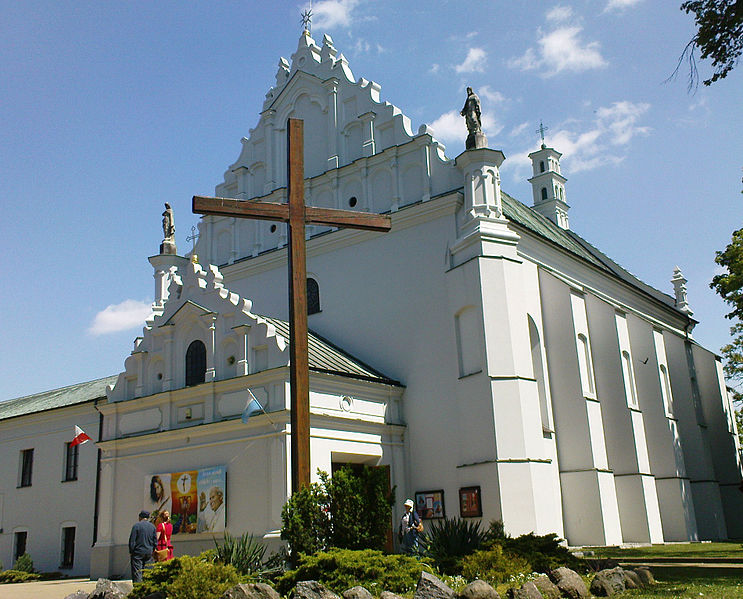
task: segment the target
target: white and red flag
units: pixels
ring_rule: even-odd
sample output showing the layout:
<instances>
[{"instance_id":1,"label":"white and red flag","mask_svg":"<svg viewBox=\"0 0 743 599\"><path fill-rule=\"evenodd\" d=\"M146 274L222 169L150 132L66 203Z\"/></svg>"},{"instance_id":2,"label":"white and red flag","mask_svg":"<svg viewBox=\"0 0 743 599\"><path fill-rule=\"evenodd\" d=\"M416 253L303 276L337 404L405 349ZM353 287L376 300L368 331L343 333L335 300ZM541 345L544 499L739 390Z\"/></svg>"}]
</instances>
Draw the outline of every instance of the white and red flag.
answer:
<instances>
[{"instance_id":1,"label":"white and red flag","mask_svg":"<svg viewBox=\"0 0 743 599\"><path fill-rule=\"evenodd\" d=\"M73 440L71 441L70 446L74 446L79 445L92 440L81 428L76 425L75 428L75 435Z\"/></svg>"}]
</instances>

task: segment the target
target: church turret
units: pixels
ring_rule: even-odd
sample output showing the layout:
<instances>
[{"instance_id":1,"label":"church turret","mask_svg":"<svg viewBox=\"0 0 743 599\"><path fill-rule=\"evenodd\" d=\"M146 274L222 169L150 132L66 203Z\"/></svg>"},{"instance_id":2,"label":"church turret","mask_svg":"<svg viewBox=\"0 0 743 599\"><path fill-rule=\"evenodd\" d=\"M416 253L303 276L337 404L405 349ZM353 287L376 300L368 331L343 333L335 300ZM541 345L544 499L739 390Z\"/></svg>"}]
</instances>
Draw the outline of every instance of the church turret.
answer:
<instances>
[{"instance_id":1,"label":"church turret","mask_svg":"<svg viewBox=\"0 0 743 599\"><path fill-rule=\"evenodd\" d=\"M545 128L540 123L540 131L542 135L542 143L540 149L529 154L533 168L533 175L529 180L533 189L533 209L554 222L563 229L569 229L568 206L565 200L565 183L567 179L561 175L559 161L562 155L553 148L549 148L545 145L543 134Z\"/></svg>"}]
</instances>

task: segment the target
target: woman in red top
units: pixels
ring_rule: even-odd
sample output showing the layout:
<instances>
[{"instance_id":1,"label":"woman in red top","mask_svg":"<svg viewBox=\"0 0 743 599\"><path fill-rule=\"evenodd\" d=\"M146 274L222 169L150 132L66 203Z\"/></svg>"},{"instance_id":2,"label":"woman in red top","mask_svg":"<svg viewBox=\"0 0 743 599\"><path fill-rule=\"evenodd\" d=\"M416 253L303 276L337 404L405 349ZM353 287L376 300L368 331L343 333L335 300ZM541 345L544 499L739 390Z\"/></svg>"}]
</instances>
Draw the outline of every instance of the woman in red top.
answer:
<instances>
[{"instance_id":1,"label":"woman in red top","mask_svg":"<svg viewBox=\"0 0 743 599\"><path fill-rule=\"evenodd\" d=\"M171 542L171 538L173 526L170 521L170 515L168 511L164 509L158 516L158 523L156 528L157 542L156 550L168 549L167 559L169 560L173 558L173 546Z\"/></svg>"}]
</instances>

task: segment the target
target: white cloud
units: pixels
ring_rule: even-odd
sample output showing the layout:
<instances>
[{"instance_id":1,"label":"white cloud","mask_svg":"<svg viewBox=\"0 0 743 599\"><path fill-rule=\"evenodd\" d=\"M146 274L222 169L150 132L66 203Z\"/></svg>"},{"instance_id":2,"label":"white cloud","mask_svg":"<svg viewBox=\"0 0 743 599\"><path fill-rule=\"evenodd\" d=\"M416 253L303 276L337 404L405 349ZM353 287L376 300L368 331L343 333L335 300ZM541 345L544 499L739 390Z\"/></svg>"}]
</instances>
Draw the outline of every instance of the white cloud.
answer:
<instances>
[{"instance_id":1,"label":"white cloud","mask_svg":"<svg viewBox=\"0 0 743 599\"><path fill-rule=\"evenodd\" d=\"M468 53L463 63L455 66L455 70L457 73L480 72L484 72L487 58L487 53L481 48L474 47L469 49Z\"/></svg>"},{"instance_id":2,"label":"white cloud","mask_svg":"<svg viewBox=\"0 0 743 599\"><path fill-rule=\"evenodd\" d=\"M517 137L522 134L529 125L529 122L524 122L516 126L509 132L509 136L512 137Z\"/></svg>"},{"instance_id":3,"label":"white cloud","mask_svg":"<svg viewBox=\"0 0 743 599\"><path fill-rule=\"evenodd\" d=\"M343 27L347 28L351 26L354 18L353 11L358 4L358 0L322 0L312 5L312 24L324 29L331 29L335 27ZM304 8L309 9L309 4Z\"/></svg>"},{"instance_id":4,"label":"white cloud","mask_svg":"<svg viewBox=\"0 0 743 599\"><path fill-rule=\"evenodd\" d=\"M437 63L433 63L433 64L429 70L429 73L432 74L436 74L438 73L440 69L440 65Z\"/></svg>"},{"instance_id":5,"label":"white cloud","mask_svg":"<svg viewBox=\"0 0 743 599\"><path fill-rule=\"evenodd\" d=\"M440 116L430 124L434 138L444 143L457 142L464 144L468 134L464 118L456 111L452 110ZM492 116L486 113L482 115L482 128L486 136L496 136L503 128Z\"/></svg>"},{"instance_id":6,"label":"white cloud","mask_svg":"<svg viewBox=\"0 0 743 599\"><path fill-rule=\"evenodd\" d=\"M504 95L496 90L493 90L489 85L485 85L476 90L475 90L478 95L492 104L499 104L505 102L506 99Z\"/></svg>"},{"instance_id":7,"label":"white cloud","mask_svg":"<svg viewBox=\"0 0 743 599\"><path fill-rule=\"evenodd\" d=\"M537 42L538 48L528 48L521 57L513 58L508 63L510 67L525 70L533 70L540 69L545 77L553 76L563 71L580 72L592 69L603 68L608 64L600 52L600 45L597 41L585 43L579 37L583 27L577 26L566 26L555 29L547 34L540 33L540 37Z\"/></svg>"},{"instance_id":8,"label":"white cloud","mask_svg":"<svg viewBox=\"0 0 743 599\"><path fill-rule=\"evenodd\" d=\"M569 6L557 5L545 14L548 21L559 22L566 21L572 18L573 14L572 8Z\"/></svg>"},{"instance_id":9,"label":"white cloud","mask_svg":"<svg viewBox=\"0 0 743 599\"><path fill-rule=\"evenodd\" d=\"M637 4L642 0L609 0L607 4L604 12L613 11L619 11L624 10Z\"/></svg>"},{"instance_id":10,"label":"white cloud","mask_svg":"<svg viewBox=\"0 0 743 599\"><path fill-rule=\"evenodd\" d=\"M128 299L118 304L108 306L97 314L88 330L91 335L100 335L128 330L143 326L152 313L151 302Z\"/></svg>"},{"instance_id":11,"label":"white cloud","mask_svg":"<svg viewBox=\"0 0 743 599\"><path fill-rule=\"evenodd\" d=\"M626 152L631 141L637 136L650 134L651 128L640 124L640 120L650 108L650 104L619 101L605 107L598 108L592 121L588 122L571 119L550 130L546 138L546 144L562 153L563 172L574 173L620 163L626 158ZM538 147L538 142L532 146L509 157L504 165L511 169L515 180L521 180L531 164L525 157ZM522 124L518 129L526 128Z\"/></svg>"}]
</instances>

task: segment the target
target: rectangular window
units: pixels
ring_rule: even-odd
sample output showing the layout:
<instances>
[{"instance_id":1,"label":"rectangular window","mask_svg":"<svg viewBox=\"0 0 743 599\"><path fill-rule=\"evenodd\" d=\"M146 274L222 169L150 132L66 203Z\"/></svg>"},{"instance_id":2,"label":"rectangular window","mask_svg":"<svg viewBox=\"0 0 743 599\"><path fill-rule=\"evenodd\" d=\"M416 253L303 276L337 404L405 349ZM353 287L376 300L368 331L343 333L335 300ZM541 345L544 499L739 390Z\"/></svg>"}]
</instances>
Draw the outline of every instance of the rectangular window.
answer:
<instances>
[{"instance_id":1,"label":"rectangular window","mask_svg":"<svg viewBox=\"0 0 743 599\"><path fill-rule=\"evenodd\" d=\"M21 450L20 480L19 483L19 487L24 487L31 486L32 482L33 456L34 450L32 449Z\"/></svg>"},{"instance_id":2,"label":"rectangular window","mask_svg":"<svg viewBox=\"0 0 743 599\"><path fill-rule=\"evenodd\" d=\"M78 461L79 453L79 445L71 445L71 441L65 444L65 468L64 481L73 481L77 480Z\"/></svg>"},{"instance_id":3,"label":"rectangular window","mask_svg":"<svg viewBox=\"0 0 743 599\"><path fill-rule=\"evenodd\" d=\"M14 536L14 564L21 555L26 554L27 535L27 531L23 531L19 532L16 532Z\"/></svg>"},{"instance_id":4,"label":"rectangular window","mask_svg":"<svg viewBox=\"0 0 743 599\"><path fill-rule=\"evenodd\" d=\"M583 297L575 293L571 293L571 303L574 327L576 338L576 346L580 380L584 397L592 399L596 399L596 390L594 370L590 340L588 328L588 324L585 301Z\"/></svg>"},{"instance_id":5,"label":"rectangular window","mask_svg":"<svg viewBox=\"0 0 743 599\"><path fill-rule=\"evenodd\" d=\"M621 368L623 377L626 403L631 408L638 408L639 406L632 360L628 326L626 316L620 313L616 313L615 318L617 333L618 343L621 356Z\"/></svg>"},{"instance_id":6,"label":"rectangular window","mask_svg":"<svg viewBox=\"0 0 743 599\"><path fill-rule=\"evenodd\" d=\"M68 569L73 568L74 560L75 536L76 528L74 527L63 527L62 532L61 563L59 568Z\"/></svg>"},{"instance_id":7,"label":"rectangular window","mask_svg":"<svg viewBox=\"0 0 743 599\"><path fill-rule=\"evenodd\" d=\"M658 368L661 396L663 403L665 414L669 418L673 417L673 397L671 389L668 368L667 356L662 332L654 329L653 334L656 357Z\"/></svg>"}]
</instances>

